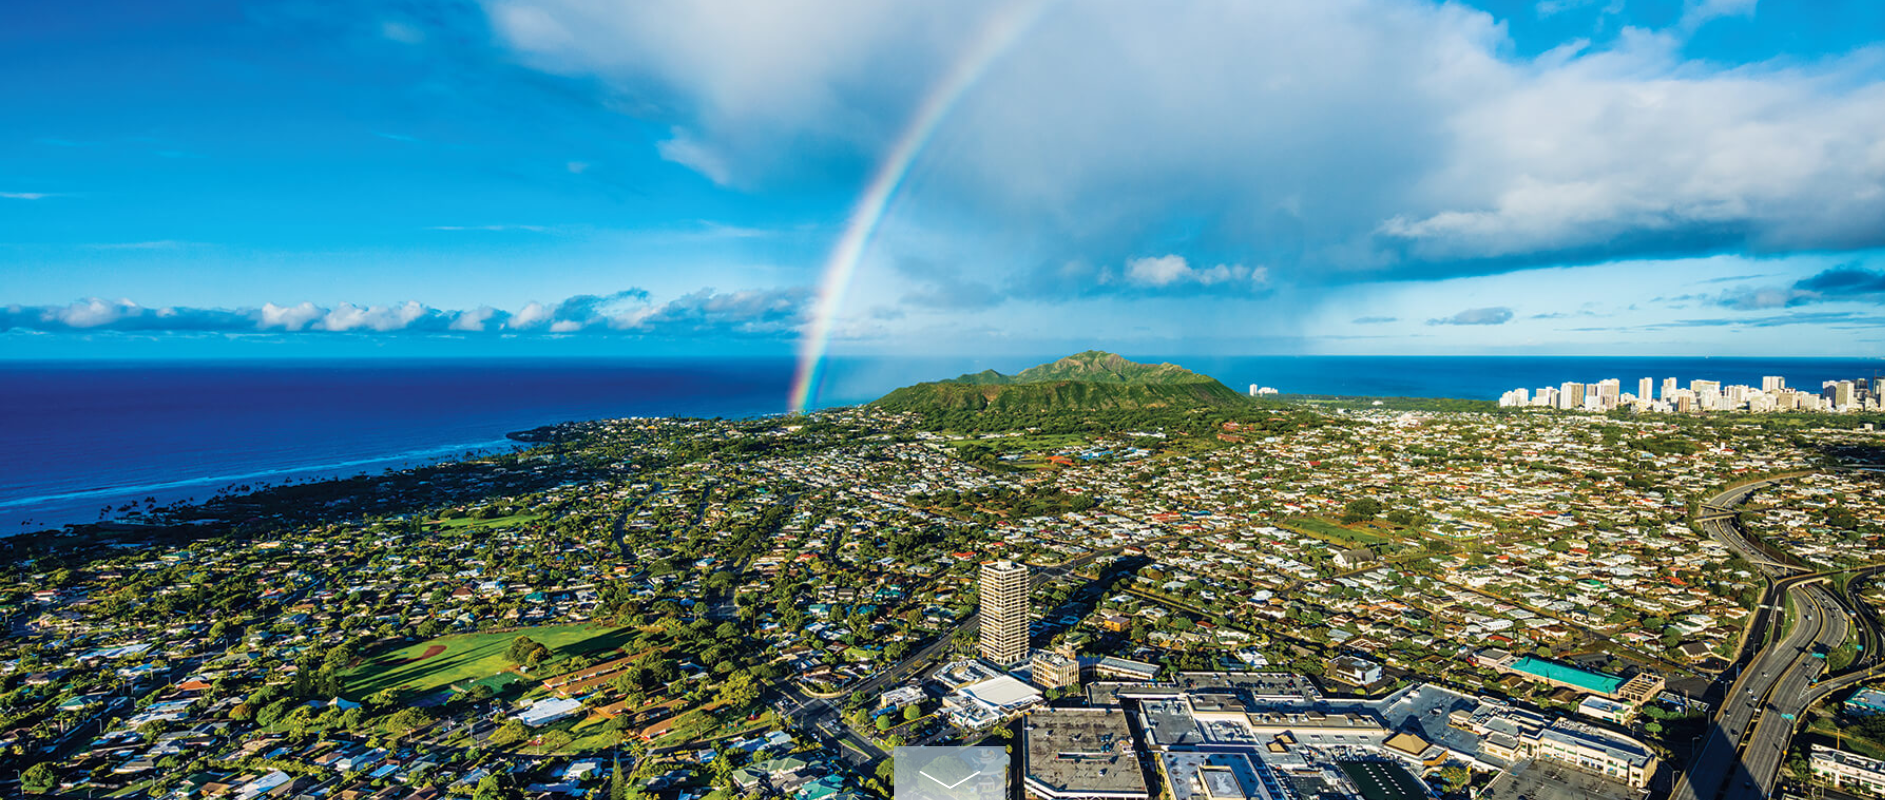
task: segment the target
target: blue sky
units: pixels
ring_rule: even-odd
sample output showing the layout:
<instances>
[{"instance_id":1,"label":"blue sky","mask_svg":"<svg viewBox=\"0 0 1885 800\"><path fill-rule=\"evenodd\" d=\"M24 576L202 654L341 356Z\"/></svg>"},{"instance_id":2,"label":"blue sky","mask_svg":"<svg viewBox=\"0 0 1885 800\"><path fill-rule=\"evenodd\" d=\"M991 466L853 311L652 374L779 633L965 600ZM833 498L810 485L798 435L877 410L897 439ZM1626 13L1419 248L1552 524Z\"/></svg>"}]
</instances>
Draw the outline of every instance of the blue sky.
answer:
<instances>
[{"instance_id":1,"label":"blue sky","mask_svg":"<svg viewBox=\"0 0 1885 800\"><path fill-rule=\"evenodd\" d=\"M0 32L0 358L792 353L817 308L827 263L866 184L950 75L974 69L917 149L832 314L835 353L1042 353L1093 346L1161 352L1879 355L1885 342L1885 6L1875 2L1334 0L1314 2L972 0L886 4L872 0L494 0L490 2L76 2L9 7ZM1010 46L985 47L1000 19L1028 20Z\"/></svg>"}]
</instances>

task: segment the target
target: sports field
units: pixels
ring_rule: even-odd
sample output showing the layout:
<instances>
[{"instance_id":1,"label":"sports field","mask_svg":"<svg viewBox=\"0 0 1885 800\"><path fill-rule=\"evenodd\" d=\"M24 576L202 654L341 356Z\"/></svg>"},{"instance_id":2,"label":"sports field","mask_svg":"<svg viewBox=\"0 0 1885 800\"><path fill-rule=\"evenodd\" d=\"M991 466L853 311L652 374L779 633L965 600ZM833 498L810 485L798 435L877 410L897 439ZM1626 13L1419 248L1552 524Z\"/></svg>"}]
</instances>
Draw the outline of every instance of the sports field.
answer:
<instances>
[{"instance_id":1,"label":"sports field","mask_svg":"<svg viewBox=\"0 0 1885 800\"><path fill-rule=\"evenodd\" d=\"M1404 768L1395 763L1368 761L1339 761L1338 765L1356 784L1364 800L1421 800L1429 796L1422 784Z\"/></svg>"},{"instance_id":2,"label":"sports field","mask_svg":"<svg viewBox=\"0 0 1885 800\"><path fill-rule=\"evenodd\" d=\"M506 650L517 636L526 636L550 648L558 659L574 655L613 651L632 638L633 630L586 624L542 626L500 633L456 634L373 653L346 675L346 692L348 697L363 697L391 687L406 693L427 693L451 685L489 679L515 667L506 657ZM539 670L546 675L556 674L556 667L547 665Z\"/></svg>"},{"instance_id":3,"label":"sports field","mask_svg":"<svg viewBox=\"0 0 1885 800\"><path fill-rule=\"evenodd\" d=\"M1390 538L1376 533L1354 530L1319 517L1292 517L1280 526L1326 541L1350 547L1367 547L1390 542Z\"/></svg>"}]
</instances>

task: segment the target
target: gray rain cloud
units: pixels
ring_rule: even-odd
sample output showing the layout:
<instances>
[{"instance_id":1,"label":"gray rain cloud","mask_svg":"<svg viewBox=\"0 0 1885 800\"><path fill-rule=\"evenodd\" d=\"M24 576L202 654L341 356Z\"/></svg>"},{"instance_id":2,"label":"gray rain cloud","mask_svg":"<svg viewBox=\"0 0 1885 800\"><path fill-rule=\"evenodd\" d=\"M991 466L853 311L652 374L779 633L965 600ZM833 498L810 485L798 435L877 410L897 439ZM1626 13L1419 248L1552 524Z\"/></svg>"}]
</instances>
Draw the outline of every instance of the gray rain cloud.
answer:
<instances>
[{"instance_id":1,"label":"gray rain cloud","mask_svg":"<svg viewBox=\"0 0 1885 800\"><path fill-rule=\"evenodd\" d=\"M1885 302L1885 270L1874 271L1862 268L1856 261L1834 267L1784 286L1745 287L1725 292L1715 300L1718 305L1735 310L1759 310L1794 307L1841 301L1876 303Z\"/></svg>"}]
</instances>

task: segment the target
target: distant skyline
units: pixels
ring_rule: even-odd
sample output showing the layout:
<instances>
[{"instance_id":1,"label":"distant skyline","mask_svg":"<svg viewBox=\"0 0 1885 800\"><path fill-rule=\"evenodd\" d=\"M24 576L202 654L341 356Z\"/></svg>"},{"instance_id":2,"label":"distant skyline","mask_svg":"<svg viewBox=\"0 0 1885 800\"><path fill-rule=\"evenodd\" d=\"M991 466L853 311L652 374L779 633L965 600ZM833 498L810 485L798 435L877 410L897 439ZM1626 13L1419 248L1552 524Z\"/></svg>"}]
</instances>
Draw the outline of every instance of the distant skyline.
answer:
<instances>
[{"instance_id":1,"label":"distant skyline","mask_svg":"<svg viewBox=\"0 0 1885 800\"><path fill-rule=\"evenodd\" d=\"M1145 353L1877 356L1885 352L1885 8L1877 2L1758 3L1753 0L1130 2L1126 0L773 0L140 3L81 0L12 9L0 29L0 338L0 358L75 358L794 354L827 328L833 354L1047 354L1091 347Z\"/></svg>"}]
</instances>

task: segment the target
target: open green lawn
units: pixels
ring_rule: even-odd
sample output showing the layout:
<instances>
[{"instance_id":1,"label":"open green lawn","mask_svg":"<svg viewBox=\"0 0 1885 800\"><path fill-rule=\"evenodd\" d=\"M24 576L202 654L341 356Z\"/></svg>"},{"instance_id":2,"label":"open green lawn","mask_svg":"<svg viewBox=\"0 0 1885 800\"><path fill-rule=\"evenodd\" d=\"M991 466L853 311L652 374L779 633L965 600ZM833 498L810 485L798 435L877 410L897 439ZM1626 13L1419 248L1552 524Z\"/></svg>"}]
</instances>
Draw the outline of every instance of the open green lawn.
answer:
<instances>
[{"instance_id":1,"label":"open green lawn","mask_svg":"<svg viewBox=\"0 0 1885 800\"><path fill-rule=\"evenodd\" d=\"M1297 517L1287 521L1283 526L1319 539L1353 547L1363 547L1381 544L1391 541L1388 537L1373 533L1349 529L1327 520L1315 517Z\"/></svg>"},{"instance_id":2,"label":"open green lawn","mask_svg":"<svg viewBox=\"0 0 1885 800\"><path fill-rule=\"evenodd\" d=\"M345 676L348 697L363 697L388 688L398 688L407 693L426 693L450 685L491 679L514 667L504 655L512 640L524 635L550 648L558 658L617 650L636 635L634 629L582 624L542 626L501 633L455 634L373 653ZM538 669L541 675L556 675L559 671L552 662Z\"/></svg>"},{"instance_id":3,"label":"open green lawn","mask_svg":"<svg viewBox=\"0 0 1885 800\"><path fill-rule=\"evenodd\" d=\"M471 517L431 520L435 523L446 529L468 528L477 527L483 528L500 527L525 524L542 519L544 515L535 513L526 513L514 515L497 517L489 519L479 519Z\"/></svg>"},{"instance_id":4,"label":"open green lawn","mask_svg":"<svg viewBox=\"0 0 1885 800\"><path fill-rule=\"evenodd\" d=\"M1808 738L1823 738L1826 745L1839 747L1872 758L1885 758L1885 746L1871 740L1843 730L1831 716L1822 710L1813 714L1807 727Z\"/></svg>"}]
</instances>

